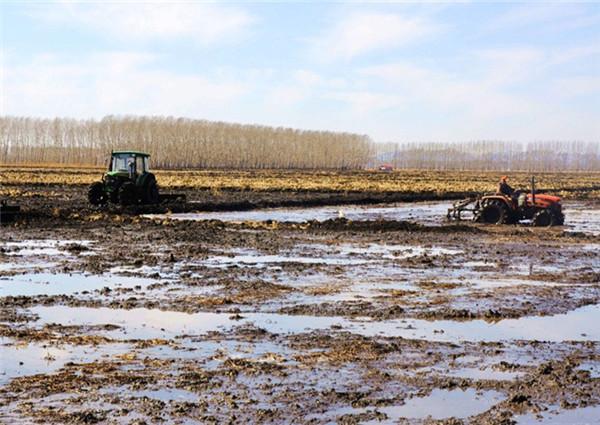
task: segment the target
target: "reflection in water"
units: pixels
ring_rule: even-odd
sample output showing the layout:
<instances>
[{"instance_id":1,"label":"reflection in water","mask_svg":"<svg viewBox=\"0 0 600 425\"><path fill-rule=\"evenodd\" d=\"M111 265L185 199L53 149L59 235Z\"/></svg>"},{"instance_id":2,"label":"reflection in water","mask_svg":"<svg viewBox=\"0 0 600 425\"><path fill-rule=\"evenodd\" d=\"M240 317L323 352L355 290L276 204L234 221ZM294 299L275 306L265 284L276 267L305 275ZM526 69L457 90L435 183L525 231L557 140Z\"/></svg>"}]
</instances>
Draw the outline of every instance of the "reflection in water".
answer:
<instances>
[{"instance_id":1,"label":"reflection in water","mask_svg":"<svg viewBox=\"0 0 600 425\"><path fill-rule=\"evenodd\" d=\"M326 416L333 419L348 414L358 414L370 411L377 411L383 413L388 417L386 423L396 423L401 419L429 419L464 418L483 413L504 399L504 395L496 391L489 391L479 392L470 388L466 390L444 390L434 389L427 397L415 397L405 400L404 404L391 406L359 408L347 407L328 412ZM369 423L383 423L378 420Z\"/></svg>"},{"instance_id":2,"label":"reflection in water","mask_svg":"<svg viewBox=\"0 0 600 425\"><path fill-rule=\"evenodd\" d=\"M227 313L196 313L192 314L139 308L131 310L58 306L39 306L29 309L31 313L39 315L39 324L58 323L65 325L90 325L113 324L121 327L114 330L103 330L102 334L115 338L139 339L154 338L168 338L183 334L203 334L210 331L227 330L241 324L251 323L272 333L298 333L329 329L333 326L342 330L367 336L394 336L435 341L500 341L504 340L577 341L591 341L600 339L600 327L596 326L600 319L600 305L591 305L562 314L551 316L534 316L517 319L505 319L492 324L481 320L464 321L401 319L384 321L362 320L352 320L339 317L303 316L262 313L248 313L240 320L232 320Z\"/></svg>"},{"instance_id":3,"label":"reflection in water","mask_svg":"<svg viewBox=\"0 0 600 425\"><path fill-rule=\"evenodd\" d=\"M107 275L91 275L76 273L69 274L65 273L26 273L23 274L0 278L0 296L15 296L58 295L80 293L84 291L94 291L107 287L113 290L119 288L133 288L137 286L144 288L155 281L150 279L127 276Z\"/></svg>"},{"instance_id":4,"label":"reflection in water","mask_svg":"<svg viewBox=\"0 0 600 425\"><path fill-rule=\"evenodd\" d=\"M414 418L419 419L423 418L442 419L453 417L460 418L466 418L486 411L503 399L503 395L495 391L486 391L478 394L474 389L469 389L464 391L460 390L444 390L434 389L430 395L426 397L416 397L406 400L405 404L398 406L383 407L378 409L387 415L390 419L394 420L402 418Z\"/></svg>"},{"instance_id":5,"label":"reflection in water","mask_svg":"<svg viewBox=\"0 0 600 425\"><path fill-rule=\"evenodd\" d=\"M21 345L15 345L13 341L7 338L0 338L0 384L4 384L16 377L53 372L63 367L67 362L86 363L95 361L104 356L124 353L129 350L129 346L124 344L112 344L100 346L74 346L70 345L56 346L33 342Z\"/></svg>"},{"instance_id":6,"label":"reflection in water","mask_svg":"<svg viewBox=\"0 0 600 425\"><path fill-rule=\"evenodd\" d=\"M165 215L145 215L149 218L168 218L180 220L219 220L229 222L256 221L303 222L313 220L322 221L342 217L354 221L377 220L406 220L421 223L442 225L445 221L447 209L451 206L451 202L445 201L443 202L423 202L388 204L372 205L367 206L351 205L305 208L276 208L245 211L201 213L185 213Z\"/></svg>"},{"instance_id":7,"label":"reflection in water","mask_svg":"<svg viewBox=\"0 0 600 425\"><path fill-rule=\"evenodd\" d=\"M517 425L596 425L600 423L600 405L578 408L570 410L564 410L556 406L551 407L548 411L535 414L530 414L514 417Z\"/></svg>"}]
</instances>

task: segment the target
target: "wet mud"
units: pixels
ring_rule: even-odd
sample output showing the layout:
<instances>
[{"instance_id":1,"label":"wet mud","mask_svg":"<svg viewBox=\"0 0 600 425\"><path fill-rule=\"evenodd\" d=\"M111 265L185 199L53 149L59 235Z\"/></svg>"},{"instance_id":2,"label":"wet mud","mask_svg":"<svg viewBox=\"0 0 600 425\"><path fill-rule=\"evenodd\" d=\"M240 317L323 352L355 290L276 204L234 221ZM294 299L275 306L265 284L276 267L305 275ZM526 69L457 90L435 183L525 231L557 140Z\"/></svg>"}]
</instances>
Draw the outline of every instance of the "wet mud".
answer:
<instances>
[{"instance_id":1,"label":"wet mud","mask_svg":"<svg viewBox=\"0 0 600 425\"><path fill-rule=\"evenodd\" d=\"M33 199L29 207L38 213L0 229L0 420L7 423L344 423L532 424L581 422L598 416L600 401L600 248L598 203L573 202L564 206L574 211L574 221L564 227L492 226L447 223L435 213L445 208L444 202L429 204L358 205L295 210L258 211L186 217L167 215L142 216L121 211L99 211L84 206L80 194L70 193L56 211L43 196ZM263 206L265 193L247 202Z\"/></svg>"}]
</instances>

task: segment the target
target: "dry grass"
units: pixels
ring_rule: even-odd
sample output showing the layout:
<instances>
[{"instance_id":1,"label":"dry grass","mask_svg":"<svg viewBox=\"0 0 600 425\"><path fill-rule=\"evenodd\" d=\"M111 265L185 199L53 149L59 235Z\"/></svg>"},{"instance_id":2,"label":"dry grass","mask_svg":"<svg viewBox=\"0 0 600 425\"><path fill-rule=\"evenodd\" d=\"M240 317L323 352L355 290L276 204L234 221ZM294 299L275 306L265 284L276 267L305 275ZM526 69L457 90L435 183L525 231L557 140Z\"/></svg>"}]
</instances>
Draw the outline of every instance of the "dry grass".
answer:
<instances>
[{"instance_id":1,"label":"dry grass","mask_svg":"<svg viewBox=\"0 0 600 425\"><path fill-rule=\"evenodd\" d=\"M402 170L389 173L373 171L303 171L259 170L246 171L232 170L155 170L160 186L165 189L190 189L218 191L227 190L254 191L297 191L320 192L397 192L416 193L487 192L494 191L500 174L496 172ZM94 168L22 167L2 166L0 170L0 194L14 190L24 183L36 185L66 185L85 186L99 179L103 172L103 168ZM599 198L600 172L590 173L563 172L565 173L536 173L537 186L544 189L573 191L577 189L587 190L587 197ZM511 186L528 188L530 174L523 172L509 173Z\"/></svg>"}]
</instances>

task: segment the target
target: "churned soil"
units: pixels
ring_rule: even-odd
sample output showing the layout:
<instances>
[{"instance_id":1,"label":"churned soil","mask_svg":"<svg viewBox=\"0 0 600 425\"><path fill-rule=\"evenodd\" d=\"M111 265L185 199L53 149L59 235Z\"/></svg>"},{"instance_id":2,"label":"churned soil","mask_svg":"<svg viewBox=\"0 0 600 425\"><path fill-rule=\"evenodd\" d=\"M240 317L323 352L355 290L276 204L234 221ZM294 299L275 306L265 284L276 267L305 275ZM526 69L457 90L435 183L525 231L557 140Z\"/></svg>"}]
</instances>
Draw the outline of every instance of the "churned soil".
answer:
<instances>
[{"instance_id":1,"label":"churned soil","mask_svg":"<svg viewBox=\"0 0 600 425\"><path fill-rule=\"evenodd\" d=\"M19 187L24 216L0 229L1 340L0 417L6 423L361 423L365 422L514 424L523 416L597 407L600 403L600 340L586 321L600 319L600 235L526 226L486 226L469 223L426 225L411 221L385 220L354 221L343 218L298 223L271 221L264 222L182 221L162 217L146 218L138 213L178 212L406 201L389 194L357 194L293 192L185 191L192 204L167 205L149 210L96 209L87 205L83 188L28 187Z\"/></svg>"}]
</instances>

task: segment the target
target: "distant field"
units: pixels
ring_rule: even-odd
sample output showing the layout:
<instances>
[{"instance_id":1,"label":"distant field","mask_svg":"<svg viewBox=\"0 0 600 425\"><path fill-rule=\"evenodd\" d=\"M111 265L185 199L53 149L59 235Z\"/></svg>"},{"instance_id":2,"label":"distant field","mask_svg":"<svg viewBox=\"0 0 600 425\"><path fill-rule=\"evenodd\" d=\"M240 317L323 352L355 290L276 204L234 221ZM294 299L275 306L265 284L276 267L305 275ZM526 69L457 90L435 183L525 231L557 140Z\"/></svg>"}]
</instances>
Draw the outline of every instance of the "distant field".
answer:
<instances>
[{"instance_id":1,"label":"distant field","mask_svg":"<svg viewBox=\"0 0 600 425\"><path fill-rule=\"evenodd\" d=\"M371 192L376 193L397 192L416 193L427 192L442 195L446 193L479 192L494 191L501 172L497 172L400 170L388 173L375 171L302 171L258 170L247 171L231 170L155 170L160 186L166 189L176 189L226 191L287 191L310 192ZM3 165L0 169L0 195L16 194L18 187L23 185L60 186L85 186L99 179L104 168L15 167ZM588 173L565 172L567 173L536 173L537 188L561 192L566 197L600 198L600 172ZM510 177L510 184L516 187L528 188L531 174L524 172L507 173Z\"/></svg>"}]
</instances>

